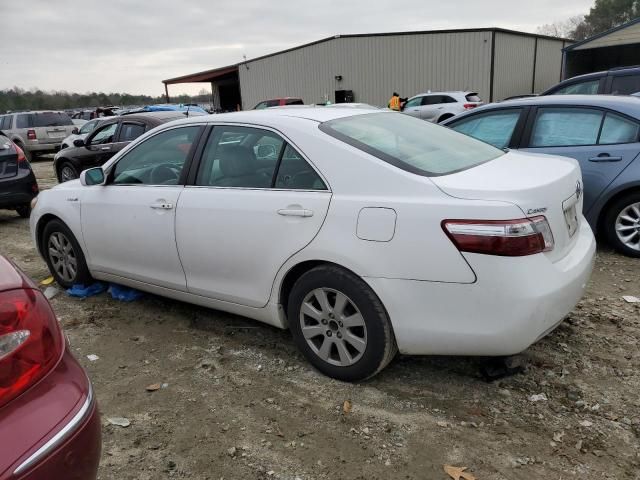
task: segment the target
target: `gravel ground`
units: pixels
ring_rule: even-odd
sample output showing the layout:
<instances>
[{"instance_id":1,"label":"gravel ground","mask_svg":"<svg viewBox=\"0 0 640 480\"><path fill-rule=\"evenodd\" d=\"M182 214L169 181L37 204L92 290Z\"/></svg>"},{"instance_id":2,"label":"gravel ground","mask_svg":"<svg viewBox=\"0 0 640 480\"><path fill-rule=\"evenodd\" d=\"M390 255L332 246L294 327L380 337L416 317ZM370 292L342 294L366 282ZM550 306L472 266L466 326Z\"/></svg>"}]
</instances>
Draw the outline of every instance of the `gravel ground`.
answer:
<instances>
[{"instance_id":1,"label":"gravel ground","mask_svg":"<svg viewBox=\"0 0 640 480\"><path fill-rule=\"evenodd\" d=\"M430 358L398 356L385 371L370 381L350 385L326 378L312 369L295 349L290 334L246 319L149 295L134 303L118 303L105 294L82 301L59 293L52 301L77 355L93 379L103 418L103 453L99 475L101 479L151 479L174 478L221 479L447 479L443 464L465 466L478 479L640 479L640 352L640 303L625 303L621 295L640 295L640 260L627 258L601 247L588 294L559 329L523 353L525 372L487 384L480 374L483 359L442 357ZM45 265L30 242L28 224L12 212L0 211L0 252L12 259L37 281L49 276ZM55 183L49 159L33 163L42 188ZM108 424L107 417L127 417L132 424L125 428ZM158 382L163 387L149 393L145 387ZM352 409L345 414L344 401L349 400ZM91 363L88 354L100 356Z\"/></svg>"}]
</instances>

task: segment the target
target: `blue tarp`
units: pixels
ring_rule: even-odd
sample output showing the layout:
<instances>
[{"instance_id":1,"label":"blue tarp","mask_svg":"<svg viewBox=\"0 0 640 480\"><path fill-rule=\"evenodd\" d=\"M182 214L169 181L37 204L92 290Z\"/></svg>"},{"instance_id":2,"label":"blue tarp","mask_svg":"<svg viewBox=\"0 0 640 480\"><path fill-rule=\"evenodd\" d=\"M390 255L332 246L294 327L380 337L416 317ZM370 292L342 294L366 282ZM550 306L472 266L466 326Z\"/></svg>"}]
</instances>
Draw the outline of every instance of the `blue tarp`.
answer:
<instances>
[{"instance_id":1,"label":"blue tarp","mask_svg":"<svg viewBox=\"0 0 640 480\"><path fill-rule=\"evenodd\" d=\"M208 112L202 108L197 106L187 106L180 104L159 104L157 105L149 105L142 107L142 110L149 112L158 111L168 111L193 112L197 113L208 114Z\"/></svg>"},{"instance_id":2,"label":"blue tarp","mask_svg":"<svg viewBox=\"0 0 640 480\"><path fill-rule=\"evenodd\" d=\"M67 289L67 293L71 296L79 298L87 298L101 293L107 290L107 284L100 282L96 282L87 286L79 284L75 284L71 288ZM108 291L115 300L128 302L137 300L143 296L143 293L135 289L112 283L108 284Z\"/></svg>"}]
</instances>

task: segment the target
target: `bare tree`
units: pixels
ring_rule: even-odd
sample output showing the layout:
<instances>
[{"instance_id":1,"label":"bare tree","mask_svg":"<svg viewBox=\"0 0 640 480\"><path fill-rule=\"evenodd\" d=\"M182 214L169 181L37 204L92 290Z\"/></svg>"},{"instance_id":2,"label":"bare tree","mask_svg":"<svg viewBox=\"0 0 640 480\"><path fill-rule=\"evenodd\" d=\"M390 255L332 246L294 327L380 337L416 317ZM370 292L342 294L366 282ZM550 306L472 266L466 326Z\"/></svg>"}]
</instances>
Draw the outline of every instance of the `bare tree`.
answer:
<instances>
[{"instance_id":1,"label":"bare tree","mask_svg":"<svg viewBox=\"0 0 640 480\"><path fill-rule=\"evenodd\" d=\"M577 15L565 20L543 25L537 28L536 32L543 35L566 38L574 38L574 34L579 25L581 25L584 21L584 15Z\"/></svg>"}]
</instances>

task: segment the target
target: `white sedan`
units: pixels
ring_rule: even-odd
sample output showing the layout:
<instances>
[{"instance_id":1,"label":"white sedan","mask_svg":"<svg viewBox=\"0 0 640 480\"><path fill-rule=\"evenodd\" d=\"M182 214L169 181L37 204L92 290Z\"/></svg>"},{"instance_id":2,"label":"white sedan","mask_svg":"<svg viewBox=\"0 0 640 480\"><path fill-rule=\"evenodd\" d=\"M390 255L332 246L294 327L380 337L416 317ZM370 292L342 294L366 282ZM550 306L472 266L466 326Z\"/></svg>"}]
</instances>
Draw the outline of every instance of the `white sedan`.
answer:
<instances>
[{"instance_id":1,"label":"white sedan","mask_svg":"<svg viewBox=\"0 0 640 480\"><path fill-rule=\"evenodd\" d=\"M300 349L313 365L329 376L350 381L368 378L384 368L397 352L424 355L509 355L518 353L554 329L581 299L592 268L596 243L582 212L582 180L577 162L566 158L545 156L543 169L538 155L500 150L448 129L392 112L312 107L241 112L186 119L162 125L131 143L102 167L83 171L81 178L40 193L30 218L33 238L57 282L64 287L101 279L180 300L238 314L290 330Z\"/></svg>"}]
</instances>

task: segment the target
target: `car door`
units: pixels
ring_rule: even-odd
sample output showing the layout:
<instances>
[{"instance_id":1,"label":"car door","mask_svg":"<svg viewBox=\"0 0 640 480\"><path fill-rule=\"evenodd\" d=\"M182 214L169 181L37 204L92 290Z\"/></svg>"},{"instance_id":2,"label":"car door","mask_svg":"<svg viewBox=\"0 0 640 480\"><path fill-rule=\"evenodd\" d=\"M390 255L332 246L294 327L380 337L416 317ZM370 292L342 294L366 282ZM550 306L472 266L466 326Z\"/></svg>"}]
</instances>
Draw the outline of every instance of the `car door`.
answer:
<instances>
[{"instance_id":1,"label":"car door","mask_svg":"<svg viewBox=\"0 0 640 480\"><path fill-rule=\"evenodd\" d=\"M174 225L175 221L175 207L184 188L184 178L193 147L188 149L182 148L185 144L192 146L196 143L202 127L197 125L188 125L164 130L146 139L121 157L115 164L109 166L106 185L88 187L82 190L81 207L82 232L87 250L89 264L92 270L106 273L163 287L184 291L186 287L184 272L177 252Z\"/></svg>"},{"instance_id":2,"label":"car door","mask_svg":"<svg viewBox=\"0 0 640 480\"><path fill-rule=\"evenodd\" d=\"M586 214L606 188L626 167L638 155L640 148L638 137L639 126L636 121L616 113L595 108L566 106L552 106L534 109L530 118L530 123L527 127L528 135L524 150L533 152L565 156L574 158L580 163L584 186L584 202L583 209Z\"/></svg>"},{"instance_id":3,"label":"car door","mask_svg":"<svg viewBox=\"0 0 640 480\"><path fill-rule=\"evenodd\" d=\"M116 136L119 121L115 120L101 126L88 135L85 141L84 151L81 151L81 167L85 169L103 165L108 160L114 155L113 146Z\"/></svg>"},{"instance_id":4,"label":"car door","mask_svg":"<svg viewBox=\"0 0 640 480\"><path fill-rule=\"evenodd\" d=\"M464 116L458 120L447 122L446 126L465 134L490 144L501 149L509 147L517 146L518 138L526 114L524 113L526 109L522 107L512 107L495 109Z\"/></svg>"},{"instance_id":5,"label":"car door","mask_svg":"<svg viewBox=\"0 0 640 480\"><path fill-rule=\"evenodd\" d=\"M423 98L422 105L420 109L420 118L431 122L435 122L443 109L442 100L442 96L438 95L425 95Z\"/></svg>"},{"instance_id":6,"label":"car door","mask_svg":"<svg viewBox=\"0 0 640 480\"><path fill-rule=\"evenodd\" d=\"M276 274L287 259L306 246L317 234L326 216L331 196L328 186L308 160L279 133L269 129L240 126L215 125L208 138L193 185L187 185L178 203L176 223L176 236L180 257L184 266L189 292L215 299L261 308L267 304Z\"/></svg>"},{"instance_id":7,"label":"car door","mask_svg":"<svg viewBox=\"0 0 640 480\"><path fill-rule=\"evenodd\" d=\"M417 96L407 101L404 106L403 113L412 116L420 118L422 105L422 101L423 97L421 96Z\"/></svg>"}]
</instances>

